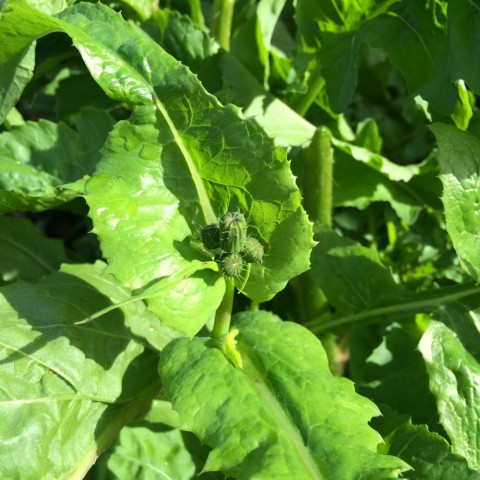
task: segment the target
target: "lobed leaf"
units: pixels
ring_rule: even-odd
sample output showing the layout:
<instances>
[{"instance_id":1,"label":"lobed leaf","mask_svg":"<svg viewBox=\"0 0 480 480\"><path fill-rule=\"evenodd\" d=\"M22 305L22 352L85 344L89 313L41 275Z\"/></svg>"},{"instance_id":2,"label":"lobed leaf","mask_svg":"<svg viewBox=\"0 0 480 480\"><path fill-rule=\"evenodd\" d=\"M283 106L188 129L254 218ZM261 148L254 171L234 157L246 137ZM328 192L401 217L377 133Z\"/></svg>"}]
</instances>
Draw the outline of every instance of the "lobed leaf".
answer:
<instances>
[{"instance_id":1,"label":"lobed leaf","mask_svg":"<svg viewBox=\"0 0 480 480\"><path fill-rule=\"evenodd\" d=\"M94 78L107 94L134 107L132 118L118 124L110 136L102 153L103 159L87 188L87 200L104 255L110 260L109 271L131 288L143 287L156 278L173 273L198 255L188 242L194 231L194 223L211 223L228 210L241 209L248 213L252 232L268 248L264 264L253 266L244 292L256 301L266 301L284 287L289 279L307 269L310 250L313 244L311 226L301 206L300 197L283 150L276 148L260 127L252 120L244 120L234 108L222 106L206 92L195 77L136 27L123 21L120 15L101 5L81 4L62 12L60 20L35 12L19 0L12 0L2 20L22 35L23 44L51 31L62 31L70 35ZM186 282L182 290L174 293L180 299L193 292L200 297L209 290L213 294L203 302L203 324L219 304L223 290L209 288L216 280L204 273ZM178 324L199 313L186 309ZM162 315L166 308L164 304L151 307ZM119 242L126 239L118 250Z\"/></svg>"},{"instance_id":2,"label":"lobed leaf","mask_svg":"<svg viewBox=\"0 0 480 480\"><path fill-rule=\"evenodd\" d=\"M162 352L159 370L167 396L179 414L182 428L194 432L202 441L213 449L203 470L219 470L230 476L261 479L282 478L300 479L315 478L394 478L407 467L401 460L376 454L377 445L382 439L367 425L370 418L379 413L374 404L356 394L351 381L333 376L330 372L326 355L319 341L307 330L296 324L283 322L267 311L237 315L234 323L240 332L236 338L244 369L235 367L207 338L176 339Z\"/></svg>"}]
</instances>

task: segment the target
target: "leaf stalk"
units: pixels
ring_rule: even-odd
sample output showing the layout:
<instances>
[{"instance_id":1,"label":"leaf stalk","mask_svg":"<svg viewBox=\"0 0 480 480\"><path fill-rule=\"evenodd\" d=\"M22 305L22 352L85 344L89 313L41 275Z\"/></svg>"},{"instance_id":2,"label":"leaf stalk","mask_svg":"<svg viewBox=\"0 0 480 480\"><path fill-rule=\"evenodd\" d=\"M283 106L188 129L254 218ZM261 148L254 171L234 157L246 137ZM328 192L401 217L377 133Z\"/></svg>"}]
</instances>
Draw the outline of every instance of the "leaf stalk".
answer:
<instances>
[{"instance_id":1,"label":"leaf stalk","mask_svg":"<svg viewBox=\"0 0 480 480\"><path fill-rule=\"evenodd\" d=\"M383 307L379 307L335 318L328 321L322 321L316 320L304 325L308 328L315 334L319 335L332 330L346 324L354 324L358 322L365 321L372 321L368 319L376 318L379 322L386 318L397 314L408 315L421 312L429 312L450 302L454 302L466 297L480 294L480 288L475 286L469 289L458 292L448 293L442 296L436 296L433 298L427 298L431 292L425 292L425 294L417 294L418 299L407 302L395 304ZM448 291L451 287L444 287L442 290Z\"/></svg>"}]
</instances>

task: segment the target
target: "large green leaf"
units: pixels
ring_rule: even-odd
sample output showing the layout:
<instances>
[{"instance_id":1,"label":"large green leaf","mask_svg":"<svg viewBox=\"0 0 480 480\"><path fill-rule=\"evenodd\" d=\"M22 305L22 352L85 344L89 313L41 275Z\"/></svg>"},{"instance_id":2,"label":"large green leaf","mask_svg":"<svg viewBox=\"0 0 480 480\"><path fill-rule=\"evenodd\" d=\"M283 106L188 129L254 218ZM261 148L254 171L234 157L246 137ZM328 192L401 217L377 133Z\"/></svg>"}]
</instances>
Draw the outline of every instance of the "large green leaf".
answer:
<instances>
[{"instance_id":1,"label":"large green leaf","mask_svg":"<svg viewBox=\"0 0 480 480\"><path fill-rule=\"evenodd\" d=\"M43 237L29 220L25 219L0 216L0 282L10 282L16 279L29 280L35 280L56 271L62 262L66 261L66 255L61 241Z\"/></svg>"},{"instance_id":2,"label":"large green leaf","mask_svg":"<svg viewBox=\"0 0 480 480\"><path fill-rule=\"evenodd\" d=\"M439 147L438 157L441 173L440 177L444 188L442 200L444 204L447 229L463 267L473 278L476 282L480 282L480 251L478 247L479 243L480 219L480 192L478 187L480 176L480 141L470 133L462 131L452 126L438 123L431 126Z\"/></svg>"},{"instance_id":3,"label":"large green leaf","mask_svg":"<svg viewBox=\"0 0 480 480\"><path fill-rule=\"evenodd\" d=\"M206 92L194 76L133 25L125 22L111 10L101 5L81 4L61 13L62 21L35 12L18 0L13 0L2 21L15 25L16 32L23 35L16 49L34 38L54 30L69 33L95 79L108 95L115 99L137 106L133 118L118 125L103 152L104 159L88 188L87 199L104 254L111 262L110 271L128 285L137 287L176 270L198 254L189 245L188 239L194 231L194 223L212 222L228 210L237 209L247 211L252 233L265 245L266 254L263 265L254 265L244 292L256 301L265 301L283 288L289 279L307 269L312 242L311 226L300 204L300 196L286 158L285 150L277 148L255 121L243 119L236 109L222 106ZM125 168L133 169L132 179L122 175ZM117 253L118 239L124 239L121 252ZM124 211L127 196L132 206ZM152 206L161 197L161 205ZM104 196L108 185L109 197ZM108 241L114 235L114 244Z\"/></svg>"},{"instance_id":4,"label":"large green leaf","mask_svg":"<svg viewBox=\"0 0 480 480\"><path fill-rule=\"evenodd\" d=\"M100 238L103 253L110 263L107 271L113 274L131 288L139 288L160 277L166 277L188 266L199 254L190 246L188 238L193 232L186 219L194 216L195 206L188 207L188 199L195 200L195 191L186 166L174 159L158 162L163 149L158 143L159 132L155 125L156 111L150 107L138 108L130 121L119 122L107 140L96 174L87 185L87 200L91 208L90 215L94 222L94 231ZM186 279L165 295L149 300L149 307L165 320L188 335L194 335L216 310L223 296L225 285L216 272L207 271ZM179 199L185 200L186 213ZM171 192L172 187L177 194Z\"/></svg>"},{"instance_id":5,"label":"large green leaf","mask_svg":"<svg viewBox=\"0 0 480 480\"><path fill-rule=\"evenodd\" d=\"M405 416L401 417L392 412L382 412L386 416L376 419L372 422L375 428L381 433L385 440L385 446L381 448L385 453L398 456L408 463L413 467L413 471L408 473L408 478L422 480L441 480L457 478L464 480L480 480L480 473L469 468L465 459L453 453L451 447L445 439L437 434L429 431L425 425L413 425L410 419Z\"/></svg>"},{"instance_id":6,"label":"large green leaf","mask_svg":"<svg viewBox=\"0 0 480 480\"><path fill-rule=\"evenodd\" d=\"M307 330L296 324L284 322L268 312L243 313L235 318L235 325L239 331L237 348L243 362L243 369L238 366L238 353L231 352L229 359L206 338L178 339L167 346L161 355L160 372L166 394L179 414L182 428L193 432L206 444L213 448L204 467L205 471L218 470L235 477L263 479L282 478L296 479L359 478L394 478L408 466L393 457L377 455L377 446L381 439L368 425L370 418L379 413L374 404L356 394L351 381L333 376L330 372L326 355L318 339Z\"/></svg>"},{"instance_id":7,"label":"large green leaf","mask_svg":"<svg viewBox=\"0 0 480 480\"><path fill-rule=\"evenodd\" d=\"M126 295L124 289L110 279L102 277L103 264L66 266L60 271L33 284L20 281L0 289L0 308L2 320L0 324L0 382L2 386L0 397L0 442L2 446L2 461L0 465L0 477L5 478L39 479L82 478L101 452L105 450L122 426L141 410L160 388L156 375L157 355L124 324L126 319L140 321L149 314L142 303L138 302L104 316L101 320L84 325L73 324L92 310L101 309Z\"/></svg>"},{"instance_id":8,"label":"large green leaf","mask_svg":"<svg viewBox=\"0 0 480 480\"><path fill-rule=\"evenodd\" d=\"M420 350L425 360L430 378L430 388L436 399L441 422L450 438L454 452L464 457L471 468L480 471L480 334L478 322L478 310L472 310L460 304L453 304L439 312L430 323L419 345Z\"/></svg>"},{"instance_id":9,"label":"large green leaf","mask_svg":"<svg viewBox=\"0 0 480 480\"><path fill-rule=\"evenodd\" d=\"M0 135L0 212L34 210L38 211L50 208L75 198L82 189L86 177L93 172L98 156L98 152L113 124L113 119L106 113L93 110L86 110L79 115L77 132L62 122L57 124L46 120L41 120L37 123L29 122Z\"/></svg>"}]
</instances>

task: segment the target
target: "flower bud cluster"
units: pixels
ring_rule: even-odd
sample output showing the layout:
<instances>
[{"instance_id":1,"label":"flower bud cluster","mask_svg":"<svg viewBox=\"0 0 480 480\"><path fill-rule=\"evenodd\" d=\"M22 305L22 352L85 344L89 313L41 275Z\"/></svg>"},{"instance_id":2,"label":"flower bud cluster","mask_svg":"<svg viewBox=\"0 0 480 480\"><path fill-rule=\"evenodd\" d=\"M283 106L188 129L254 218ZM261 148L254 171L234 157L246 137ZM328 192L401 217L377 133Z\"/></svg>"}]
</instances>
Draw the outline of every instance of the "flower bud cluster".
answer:
<instances>
[{"instance_id":1,"label":"flower bud cluster","mask_svg":"<svg viewBox=\"0 0 480 480\"><path fill-rule=\"evenodd\" d=\"M261 263L264 255L264 249L261 243L255 238L247 235L248 225L244 215L238 212L227 212L220 220L219 224L211 224L204 227L201 234L202 241L204 246L215 253L215 260L219 263L224 274L229 277L239 277L247 264L252 263Z\"/></svg>"}]
</instances>

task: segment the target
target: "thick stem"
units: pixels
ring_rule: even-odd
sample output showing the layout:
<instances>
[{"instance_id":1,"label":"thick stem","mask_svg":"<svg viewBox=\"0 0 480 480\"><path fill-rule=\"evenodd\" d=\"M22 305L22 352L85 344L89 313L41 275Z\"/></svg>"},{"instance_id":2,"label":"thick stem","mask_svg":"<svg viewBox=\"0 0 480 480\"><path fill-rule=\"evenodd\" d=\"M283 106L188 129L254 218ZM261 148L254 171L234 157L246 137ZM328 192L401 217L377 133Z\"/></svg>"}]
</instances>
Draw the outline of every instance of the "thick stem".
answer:
<instances>
[{"instance_id":1,"label":"thick stem","mask_svg":"<svg viewBox=\"0 0 480 480\"><path fill-rule=\"evenodd\" d=\"M228 333L230 328L230 324L232 313L233 302L235 289L233 280L227 278L225 279L226 285L226 290L222 301L216 313L212 336L214 340L221 341L222 337Z\"/></svg>"},{"instance_id":2,"label":"thick stem","mask_svg":"<svg viewBox=\"0 0 480 480\"><path fill-rule=\"evenodd\" d=\"M333 155L330 133L326 127L321 127L316 130L311 143L304 153L304 173L303 184L304 205L310 218L316 225L331 226L332 216Z\"/></svg>"},{"instance_id":3,"label":"thick stem","mask_svg":"<svg viewBox=\"0 0 480 480\"><path fill-rule=\"evenodd\" d=\"M228 51L230 46L230 40L232 20L234 10L235 0L215 0L214 7L211 32L213 36L224 50Z\"/></svg>"},{"instance_id":4,"label":"thick stem","mask_svg":"<svg viewBox=\"0 0 480 480\"><path fill-rule=\"evenodd\" d=\"M303 184L304 206L311 220L317 229L320 226L331 226L332 216L333 154L329 129L320 126L316 131L308 148L304 151L303 160ZM309 270L299 277L299 280L295 286L300 300L303 320L316 318L324 312L328 306L328 302L315 277L313 271ZM333 335L327 334L322 336L321 340L329 359L329 363L332 373L338 374L341 370L338 348Z\"/></svg>"},{"instance_id":5,"label":"thick stem","mask_svg":"<svg viewBox=\"0 0 480 480\"><path fill-rule=\"evenodd\" d=\"M292 107L299 115L304 116L315 101L317 97L320 92L324 87L325 83L324 79L321 74L319 66L311 74L310 79L309 77L307 92L296 100L292 106Z\"/></svg>"},{"instance_id":6,"label":"thick stem","mask_svg":"<svg viewBox=\"0 0 480 480\"><path fill-rule=\"evenodd\" d=\"M316 230L321 226L331 226L332 216L333 155L329 129L320 126L316 131L309 146L304 150L302 158L303 162L303 188L304 206L310 219L314 224ZM315 276L310 269L291 283L299 300L299 309L303 323L310 321L325 311L328 303L316 280Z\"/></svg>"}]
</instances>

